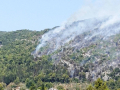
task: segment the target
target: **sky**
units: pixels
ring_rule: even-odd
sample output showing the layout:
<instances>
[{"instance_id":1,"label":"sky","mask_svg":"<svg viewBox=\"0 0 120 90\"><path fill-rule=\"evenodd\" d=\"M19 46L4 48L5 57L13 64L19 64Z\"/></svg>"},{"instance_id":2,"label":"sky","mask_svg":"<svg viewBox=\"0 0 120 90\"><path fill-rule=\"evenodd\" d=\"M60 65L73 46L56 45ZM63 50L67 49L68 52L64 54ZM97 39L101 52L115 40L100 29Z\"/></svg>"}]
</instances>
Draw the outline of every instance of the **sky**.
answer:
<instances>
[{"instance_id":1,"label":"sky","mask_svg":"<svg viewBox=\"0 0 120 90\"><path fill-rule=\"evenodd\" d=\"M0 31L12 31L19 30L23 29L36 30L38 31L43 30L47 28L52 28L56 26L59 26L65 21L72 15L80 9L85 2L83 1L85 0L0 0Z\"/></svg>"}]
</instances>

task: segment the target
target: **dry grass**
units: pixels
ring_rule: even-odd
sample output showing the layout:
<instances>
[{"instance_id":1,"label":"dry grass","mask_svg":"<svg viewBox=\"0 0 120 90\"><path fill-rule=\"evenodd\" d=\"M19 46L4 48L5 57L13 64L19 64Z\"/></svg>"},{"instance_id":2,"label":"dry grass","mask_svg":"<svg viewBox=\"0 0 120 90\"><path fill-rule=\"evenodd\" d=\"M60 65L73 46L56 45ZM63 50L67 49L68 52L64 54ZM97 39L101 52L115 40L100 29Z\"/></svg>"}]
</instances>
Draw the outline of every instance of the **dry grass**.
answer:
<instances>
[{"instance_id":1,"label":"dry grass","mask_svg":"<svg viewBox=\"0 0 120 90\"><path fill-rule=\"evenodd\" d=\"M63 86L65 90L77 90L75 89L80 90L85 90L88 85L87 83L75 83L63 84L59 83L61 84L54 84L54 88L57 88L59 86Z\"/></svg>"}]
</instances>

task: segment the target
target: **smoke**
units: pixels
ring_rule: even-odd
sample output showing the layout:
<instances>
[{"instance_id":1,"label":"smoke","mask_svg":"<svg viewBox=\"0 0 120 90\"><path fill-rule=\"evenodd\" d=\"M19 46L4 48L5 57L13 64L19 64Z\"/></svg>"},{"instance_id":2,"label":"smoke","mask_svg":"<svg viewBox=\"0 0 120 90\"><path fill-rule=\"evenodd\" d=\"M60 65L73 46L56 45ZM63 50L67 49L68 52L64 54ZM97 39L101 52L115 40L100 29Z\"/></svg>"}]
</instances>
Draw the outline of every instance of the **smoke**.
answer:
<instances>
[{"instance_id":1,"label":"smoke","mask_svg":"<svg viewBox=\"0 0 120 90\"><path fill-rule=\"evenodd\" d=\"M119 6L120 1L118 0L96 0L98 1L90 0L85 0L85 4L79 11L74 14L66 21L61 25L61 27L54 29L43 35L40 41L40 43L36 48L34 55L37 55L39 51L40 52L41 52L40 49L41 48L47 45L48 45L50 49L49 49L48 53L50 50L51 52L63 46L71 40L73 40L76 36L88 31L93 31L94 31L93 33L90 37L92 37L96 35L104 35L105 37L116 34L117 33L120 31L120 18L119 14L120 4ZM99 30L95 31L94 30L97 28Z\"/></svg>"},{"instance_id":2,"label":"smoke","mask_svg":"<svg viewBox=\"0 0 120 90\"><path fill-rule=\"evenodd\" d=\"M120 6L119 5L120 1L118 0L95 0L97 1L93 0L85 0L86 2L84 6L78 11L69 18L67 22L71 23L78 20L82 20L90 18L96 18L100 17L111 16L120 14L119 12Z\"/></svg>"}]
</instances>

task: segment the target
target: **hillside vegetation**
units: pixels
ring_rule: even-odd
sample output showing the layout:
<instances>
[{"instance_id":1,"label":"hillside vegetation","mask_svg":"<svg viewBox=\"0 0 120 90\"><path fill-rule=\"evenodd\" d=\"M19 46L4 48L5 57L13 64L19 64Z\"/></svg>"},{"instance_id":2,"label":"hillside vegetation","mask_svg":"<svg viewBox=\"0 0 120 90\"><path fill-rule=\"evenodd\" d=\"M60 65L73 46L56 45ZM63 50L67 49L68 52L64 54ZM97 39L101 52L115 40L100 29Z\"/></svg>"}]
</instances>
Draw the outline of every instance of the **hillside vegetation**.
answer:
<instances>
[{"instance_id":1,"label":"hillside vegetation","mask_svg":"<svg viewBox=\"0 0 120 90\"><path fill-rule=\"evenodd\" d=\"M46 29L42 31L21 30L9 32L1 32L0 35L0 73L0 82L2 82L0 87L5 87L5 83L7 86L12 85L13 88L18 86L22 84L20 83L25 83L26 87L30 89L31 90L33 90L44 88L48 89L54 87L58 88L58 90L64 90L65 87L68 83L68 86L72 83L77 83L74 85L78 85L76 87L73 85L74 87L66 87L66 89L71 90L86 90L84 89L91 90L102 90L100 89L95 89L96 87L94 81L101 75L100 77L104 80L103 76L107 75L110 79L106 79L109 81L104 82L101 80L96 81L99 82L103 82L105 89L101 89L104 90L108 90L108 88L111 90L115 90L120 87L119 83L120 79L119 75L120 71L119 66L117 63L118 66L114 68L112 67L102 67L104 68L102 72L97 71L95 77L90 76L95 72L97 64L100 68L104 63L104 62L108 63L108 61L112 62L115 58L117 62L118 58L112 57L111 55L115 53L114 48L117 49L119 52L119 38L120 40L119 34L113 37L111 37L110 41L104 41L100 42L98 38L96 42L95 40L95 43L90 43L79 49L74 48L70 47L63 47L50 54L46 55L45 54L40 57L38 57L34 58L32 54L31 54L35 49L39 42L39 40L42 36L44 34L50 30L51 29ZM111 53L107 52L109 54L106 54L104 46L109 47L113 47L109 49ZM102 73L106 70L111 72L109 73ZM93 83L88 88L87 87L89 83ZM70 41L69 44L73 43L75 41ZM96 63L95 60L97 57L98 61ZM110 42L114 39L114 43ZM115 42L116 46L113 46ZM42 50L46 50L46 46L45 48ZM108 43L113 43L109 45ZM98 88L102 88L104 87L100 87ZM74 39L77 40L78 38ZM13 83L15 84L10 84Z\"/></svg>"},{"instance_id":2,"label":"hillside vegetation","mask_svg":"<svg viewBox=\"0 0 120 90\"><path fill-rule=\"evenodd\" d=\"M50 56L45 55L39 58L34 59L32 55L31 54L35 49L35 48L39 42L38 41L44 33L45 33L50 29L46 29L46 30L38 32L39 31L21 30L20 30L12 32L4 32L4 33L0 35L0 39L1 45L3 45L0 49L0 82L3 82L7 84L7 85L11 83L12 82L18 83L21 82L25 83L26 82L30 84L27 84L27 87L30 88L31 84L36 84L36 87L40 87L42 84L42 82L70 82L70 78L68 73L67 68L62 66L62 67L58 65L57 67L53 64Z\"/></svg>"}]
</instances>

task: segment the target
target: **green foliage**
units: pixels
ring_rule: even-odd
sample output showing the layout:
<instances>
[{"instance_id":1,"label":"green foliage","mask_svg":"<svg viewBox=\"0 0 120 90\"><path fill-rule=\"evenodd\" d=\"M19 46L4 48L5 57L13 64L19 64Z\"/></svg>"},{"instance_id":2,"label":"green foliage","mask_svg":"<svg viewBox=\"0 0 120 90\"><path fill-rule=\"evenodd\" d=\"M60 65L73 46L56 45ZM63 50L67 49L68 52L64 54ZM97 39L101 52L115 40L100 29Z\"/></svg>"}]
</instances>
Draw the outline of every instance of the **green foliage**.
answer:
<instances>
[{"instance_id":1,"label":"green foliage","mask_svg":"<svg viewBox=\"0 0 120 90\"><path fill-rule=\"evenodd\" d=\"M45 88L44 84L42 84L41 89L41 90L45 90Z\"/></svg>"},{"instance_id":2,"label":"green foliage","mask_svg":"<svg viewBox=\"0 0 120 90\"><path fill-rule=\"evenodd\" d=\"M93 86L90 84L87 88L86 90L94 90Z\"/></svg>"},{"instance_id":3,"label":"green foliage","mask_svg":"<svg viewBox=\"0 0 120 90\"><path fill-rule=\"evenodd\" d=\"M79 72L79 79L83 81L87 80L86 79L86 76L84 72Z\"/></svg>"},{"instance_id":4,"label":"green foliage","mask_svg":"<svg viewBox=\"0 0 120 90\"><path fill-rule=\"evenodd\" d=\"M53 87L53 84L49 82L45 83L46 88L50 89L51 88Z\"/></svg>"},{"instance_id":5,"label":"green foliage","mask_svg":"<svg viewBox=\"0 0 120 90\"><path fill-rule=\"evenodd\" d=\"M18 76L14 82L15 84L19 84L20 83L19 78Z\"/></svg>"},{"instance_id":6,"label":"green foliage","mask_svg":"<svg viewBox=\"0 0 120 90\"><path fill-rule=\"evenodd\" d=\"M40 32L38 31L25 30L27 29L24 30L19 30L12 32L2 32L2 34L0 34L0 43L1 41L3 45L6 45L17 40L29 40L27 39L31 40L35 40L36 39L32 37L36 35L37 36L39 36L49 31L51 29L47 29Z\"/></svg>"},{"instance_id":7,"label":"green foliage","mask_svg":"<svg viewBox=\"0 0 120 90\"><path fill-rule=\"evenodd\" d=\"M37 89L43 90L47 90L47 89L43 83L41 86L42 87L40 87Z\"/></svg>"},{"instance_id":8,"label":"green foliage","mask_svg":"<svg viewBox=\"0 0 120 90\"><path fill-rule=\"evenodd\" d=\"M7 84L7 85L12 82L16 83L14 84L19 84L20 82L25 83L26 83L27 88L30 88L30 90L34 90L39 87L45 87L44 89L53 87L53 84L51 83L58 83L56 82L65 83L69 83L71 79L70 80L70 75L68 71L68 67L66 64L62 65L53 65L53 63L50 55L43 55L42 57L34 59L32 55L31 56L31 52L35 50L35 48L38 43L38 39L45 33L49 31L49 29L45 29L47 30L40 31L20 30L12 32L0 32L0 46L1 44L3 45L0 49L0 82L3 82ZM104 54L103 50L97 49L95 50L96 47L98 47L94 44L87 47L82 48L82 49L77 51L77 53L75 53L75 52L69 55L65 55L64 60L72 60L69 62L73 63L76 62L80 63L81 62L85 62L95 60L95 57L100 58L101 62L101 63L105 61L103 60L110 60L111 57L107 57L111 55L108 55ZM107 84L110 88L110 90L115 90L118 88L120 88L120 77L115 75L120 74L120 70L119 68L115 68L112 73L111 73L108 75L114 79L115 80L108 81ZM79 79L74 78L73 80L78 83L80 81L78 80L84 81L86 80L85 75L86 77L85 72L89 72L90 64L91 63L88 63L79 70L77 71L76 69L75 75L79 76ZM100 79L99 79L95 82L95 86L92 88L99 90L101 89L106 90L108 89L105 82L104 82ZM89 51L91 56L89 57L85 56L85 54ZM92 86L87 87L90 88L87 90L91 90ZM56 54L60 51L56 51L55 54ZM111 49L114 51L114 48ZM2 87L1 85L0 83L0 87ZM119 39L118 37L117 40ZM92 63L91 66L92 68ZM59 88L62 89L64 88ZM101 53L102 51L102 55Z\"/></svg>"},{"instance_id":9,"label":"green foliage","mask_svg":"<svg viewBox=\"0 0 120 90\"><path fill-rule=\"evenodd\" d=\"M77 90L81 90L79 85L76 85L75 89Z\"/></svg>"},{"instance_id":10,"label":"green foliage","mask_svg":"<svg viewBox=\"0 0 120 90\"><path fill-rule=\"evenodd\" d=\"M30 80L27 78L25 82L26 83L26 87L29 88L32 86L34 86L34 82L31 80Z\"/></svg>"},{"instance_id":11,"label":"green foliage","mask_svg":"<svg viewBox=\"0 0 120 90\"><path fill-rule=\"evenodd\" d=\"M117 80L109 79L111 80L107 81L107 84L110 89L111 90L118 90L116 89L120 88L120 78Z\"/></svg>"},{"instance_id":12,"label":"green foliage","mask_svg":"<svg viewBox=\"0 0 120 90\"><path fill-rule=\"evenodd\" d=\"M95 85L94 86L96 90L108 90L108 88L105 82L103 82L99 77L96 82L95 80Z\"/></svg>"},{"instance_id":13,"label":"green foliage","mask_svg":"<svg viewBox=\"0 0 120 90\"><path fill-rule=\"evenodd\" d=\"M94 88L91 84L87 87L87 90L109 90L107 84L106 86L106 82L102 81L99 77L95 82Z\"/></svg>"},{"instance_id":14,"label":"green foliage","mask_svg":"<svg viewBox=\"0 0 120 90\"><path fill-rule=\"evenodd\" d=\"M32 83L31 87L30 85L30 90L37 90L36 86L34 86L36 85Z\"/></svg>"},{"instance_id":15,"label":"green foliage","mask_svg":"<svg viewBox=\"0 0 120 90\"><path fill-rule=\"evenodd\" d=\"M20 90L27 90L24 88L20 88Z\"/></svg>"},{"instance_id":16,"label":"green foliage","mask_svg":"<svg viewBox=\"0 0 120 90\"><path fill-rule=\"evenodd\" d=\"M112 79L118 80L120 77L120 76L118 76L116 75L120 73L120 69L119 68L115 68L110 74L108 74L111 78L112 76Z\"/></svg>"},{"instance_id":17,"label":"green foliage","mask_svg":"<svg viewBox=\"0 0 120 90\"><path fill-rule=\"evenodd\" d=\"M4 90L2 83L0 83L0 90Z\"/></svg>"},{"instance_id":18,"label":"green foliage","mask_svg":"<svg viewBox=\"0 0 120 90\"><path fill-rule=\"evenodd\" d=\"M57 89L60 90L65 90L63 86L58 86Z\"/></svg>"},{"instance_id":19,"label":"green foliage","mask_svg":"<svg viewBox=\"0 0 120 90\"><path fill-rule=\"evenodd\" d=\"M17 84L19 84L19 82L23 82L23 84L26 80L26 85L29 89L34 82L36 85L36 87L40 87L42 84L42 82L64 82L68 83L70 78L69 75L67 68L68 67L60 66L56 66L52 64L51 56L49 55L43 55L42 57L34 59L32 55L31 54L35 49L36 46L38 42L38 40L42 35L43 34L49 31L49 29L46 29L46 30L38 32L39 31L22 30L11 32L5 32L4 34L0 34L0 41L2 44L3 45L1 49L0 47L0 82L3 82L7 84L7 85L12 82L14 82ZM52 86L48 84L47 86L48 88Z\"/></svg>"}]
</instances>

